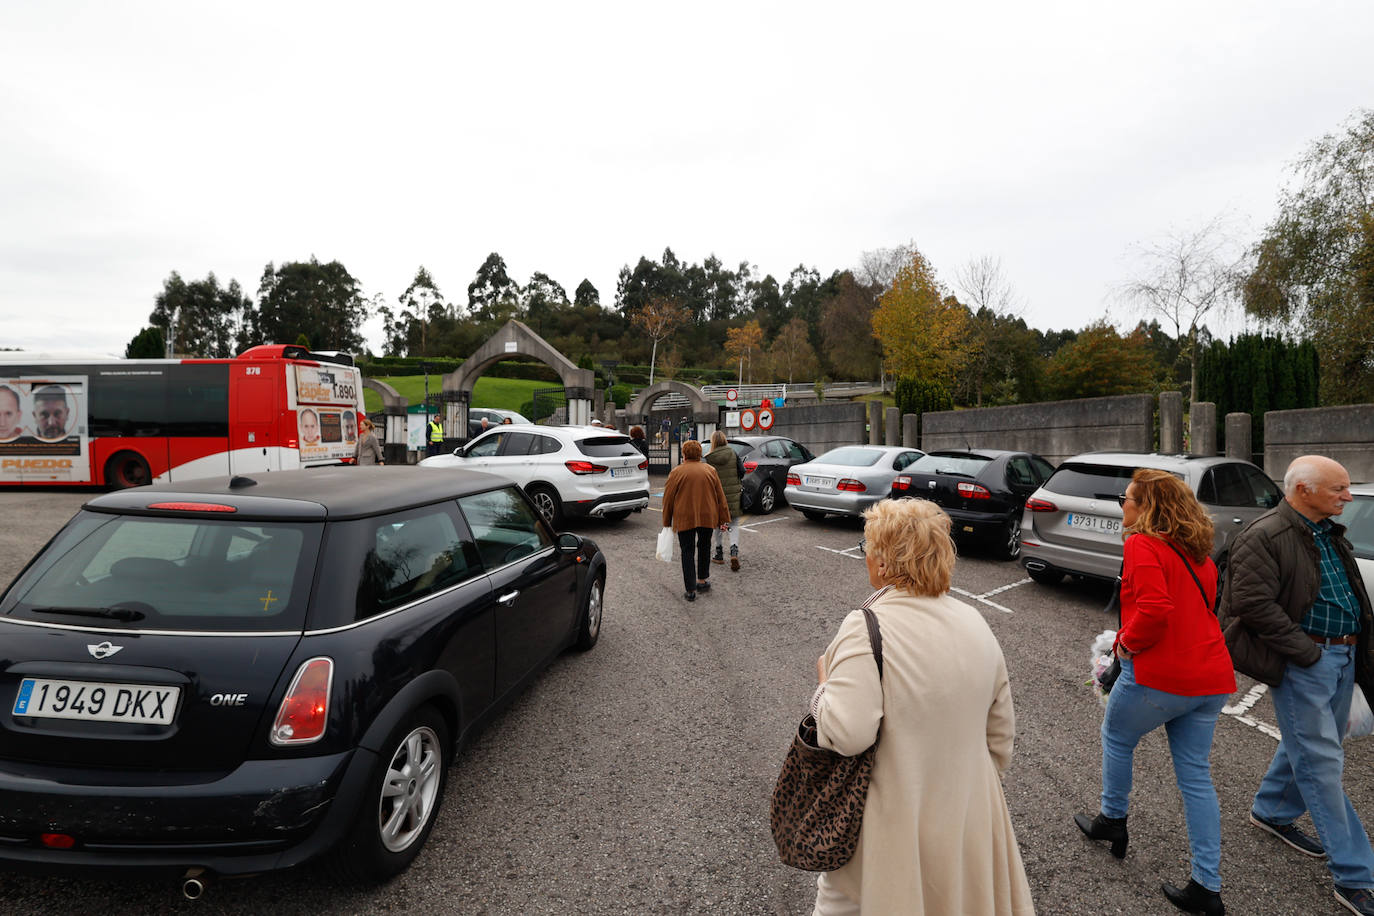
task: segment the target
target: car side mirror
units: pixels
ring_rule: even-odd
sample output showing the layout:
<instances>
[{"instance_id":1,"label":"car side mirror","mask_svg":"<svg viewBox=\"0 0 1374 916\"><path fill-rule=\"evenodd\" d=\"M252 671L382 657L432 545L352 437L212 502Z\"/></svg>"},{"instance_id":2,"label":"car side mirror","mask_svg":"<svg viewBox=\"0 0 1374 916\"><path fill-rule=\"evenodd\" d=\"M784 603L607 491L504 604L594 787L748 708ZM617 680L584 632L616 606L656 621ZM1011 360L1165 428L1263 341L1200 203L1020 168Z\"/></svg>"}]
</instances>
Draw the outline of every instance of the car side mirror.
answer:
<instances>
[{"instance_id":1,"label":"car side mirror","mask_svg":"<svg viewBox=\"0 0 1374 916\"><path fill-rule=\"evenodd\" d=\"M567 552L574 552L580 549L582 545L580 537L572 533L563 533L558 535L557 544L560 551Z\"/></svg>"}]
</instances>

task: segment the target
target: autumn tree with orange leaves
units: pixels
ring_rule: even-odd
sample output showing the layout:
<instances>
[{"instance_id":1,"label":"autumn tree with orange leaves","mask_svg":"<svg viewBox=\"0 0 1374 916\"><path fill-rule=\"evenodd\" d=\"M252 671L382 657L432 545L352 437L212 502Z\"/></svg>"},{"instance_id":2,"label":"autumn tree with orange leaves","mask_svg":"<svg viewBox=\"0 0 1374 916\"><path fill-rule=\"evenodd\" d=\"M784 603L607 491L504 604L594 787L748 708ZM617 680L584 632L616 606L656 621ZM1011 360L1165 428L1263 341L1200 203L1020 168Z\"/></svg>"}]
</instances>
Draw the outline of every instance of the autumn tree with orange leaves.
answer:
<instances>
[{"instance_id":1,"label":"autumn tree with orange leaves","mask_svg":"<svg viewBox=\"0 0 1374 916\"><path fill-rule=\"evenodd\" d=\"M745 382L745 364L749 365L749 377L752 382L752 356L761 346L763 338L763 330L758 320L752 320L741 327L727 329L725 352L731 359L739 361L739 385Z\"/></svg>"},{"instance_id":2,"label":"autumn tree with orange leaves","mask_svg":"<svg viewBox=\"0 0 1374 916\"><path fill-rule=\"evenodd\" d=\"M649 379L650 386L654 383L654 371L658 344L690 319L690 312L673 299L662 297L654 297L632 315L630 321L633 326L643 331L652 341L651 361Z\"/></svg>"},{"instance_id":3,"label":"autumn tree with orange leaves","mask_svg":"<svg viewBox=\"0 0 1374 916\"><path fill-rule=\"evenodd\" d=\"M885 366L896 376L935 381L949 388L956 373L969 357L972 345L968 310L939 283L929 262L913 245L908 259L898 270L890 288L881 297L872 318L872 331L882 346Z\"/></svg>"}]
</instances>

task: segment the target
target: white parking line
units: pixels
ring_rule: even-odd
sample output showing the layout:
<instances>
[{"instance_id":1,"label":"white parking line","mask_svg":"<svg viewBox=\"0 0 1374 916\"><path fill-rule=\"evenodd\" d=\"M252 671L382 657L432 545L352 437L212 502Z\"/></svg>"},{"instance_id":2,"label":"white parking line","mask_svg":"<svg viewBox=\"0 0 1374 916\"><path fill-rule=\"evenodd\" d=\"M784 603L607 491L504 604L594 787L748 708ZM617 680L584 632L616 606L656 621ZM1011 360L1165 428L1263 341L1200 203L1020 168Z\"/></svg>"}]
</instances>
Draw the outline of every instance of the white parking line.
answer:
<instances>
[{"instance_id":1,"label":"white parking line","mask_svg":"<svg viewBox=\"0 0 1374 916\"><path fill-rule=\"evenodd\" d=\"M842 550L816 545L816 548L855 559L863 559L862 553L853 553L850 551L856 551L860 549L859 545Z\"/></svg>"},{"instance_id":2,"label":"white parking line","mask_svg":"<svg viewBox=\"0 0 1374 916\"><path fill-rule=\"evenodd\" d=\"M1224 706L1222 712L1249 726L1253 727L1276 740L1281 739L1281 733L1278 728L1259 721L1247 713L1267 691L1267 685L1260 683L1253 686L1247 694L1237 704Z\"/></svg>"},{"instance_id":3,"label":"white parking line","mask_svg":"<svg viewBox=\"0 0 1374 916\"><path fill-rule=\"evenodd\" d=\"M1033 581L1028 577L1020 580L997 588L976 597L980 599L984 599L1029 583Z\"/></svg>"},{"instance_id":4,"label":"white parking line","mask_svg":"<svg viewBox=\"0 0 1374 916\"><path fill-rule=\"evenodd\" d=\"M955 587L951 587L950 591L979 602L993 608L1006 614L1014 614L1013 610L997 603L990 601L984 596L974 594L966 590ZM987 594L995 594L995 591Z\"/></svg>"},{"instance_id":5,"label":"white parking line","mask_svg":"<svg viewBox=\"0 0 1374 916\"><path fill-rule=\"evenodd\" d=\"M742 530L752 530L757 527L775 522L786 521L790 520L786 517L778 517L748 524L743 524L738 527Z\"/></svg>"}]
</instances>

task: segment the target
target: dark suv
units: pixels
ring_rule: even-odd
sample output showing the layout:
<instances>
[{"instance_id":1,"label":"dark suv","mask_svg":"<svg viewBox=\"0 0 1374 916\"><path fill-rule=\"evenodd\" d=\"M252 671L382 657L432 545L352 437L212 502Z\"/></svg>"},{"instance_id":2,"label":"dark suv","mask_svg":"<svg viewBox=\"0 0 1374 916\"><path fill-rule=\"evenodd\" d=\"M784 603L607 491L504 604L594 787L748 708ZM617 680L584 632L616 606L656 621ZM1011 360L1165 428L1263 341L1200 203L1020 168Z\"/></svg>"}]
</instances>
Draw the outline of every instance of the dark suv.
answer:
<instances>
[{"instance_id":1,"label":"dark suv","mask_svg":"<svg viewBox=\"0 0 1374 916\"><path fill-rule=\"evenodd\" d=\"M1158 468L1174 474L1188 484L1211 515L1216 529L1212 556L1221 572L1225 568L1230 539L1247 523L1279 503L1282 491L1258 467L1246 461L1222 457L1121 453L1087 453L1063 461L1051 478L1026 501L1021 527L1022 547L1021 563L1036 582L1057 584L1066 574L1112 579L1119 575L1122 559L1122 511L1119 501L1137 468Z\"/></svg>"},{"instance_id":2,"label":"dark suv","mask_svg":"<svg viewBox=\"0 0 1374 916\"><path fill-rule=\"evenodd\" d=\"M553 532L518 486L487 473L386 467L315 469L129 489L87 502L0 597L0 866L155 868L183 874L190 896L201 872L235 875L288 867L333 851L346 875L381 880L402 871L419 852L435 821L454 748L567 646L593 647L599 636L606 565L592 540Z\"/></svg>"}]
</instances>

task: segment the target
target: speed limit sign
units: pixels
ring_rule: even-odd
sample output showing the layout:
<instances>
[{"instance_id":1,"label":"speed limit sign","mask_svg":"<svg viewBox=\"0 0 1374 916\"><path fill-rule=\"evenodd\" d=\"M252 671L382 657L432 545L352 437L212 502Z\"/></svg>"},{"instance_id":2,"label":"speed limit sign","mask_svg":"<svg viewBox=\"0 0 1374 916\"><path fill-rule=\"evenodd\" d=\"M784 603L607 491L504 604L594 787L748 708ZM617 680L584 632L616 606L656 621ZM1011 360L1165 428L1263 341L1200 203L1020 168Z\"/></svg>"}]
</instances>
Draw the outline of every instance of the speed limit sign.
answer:
<instances>
[{"instance_id":1,"label":"speed limit sign","mask_svg":"<svg viewBox=\"0 0 1374 916\"><path fill-rule=\"evenodd\" d=\"M757 421L759 427L763 430L770 430L774 422L774 415L771 409L766 408L759 411Z\"/></svg>"},{"instance_id":2,"label":"speed limit sign","mask_svg":"<svg viewBox=\"0 0 1374 916\"><path fill-rule=\"evenodd\" d=\"M756 412L751 409L747 409L741 412L740 419L741 428L746 431L754 430L757 421Z\"/></svg>"}]
</instances>

